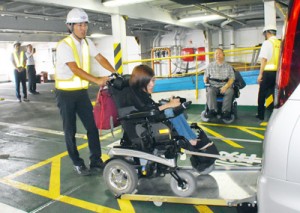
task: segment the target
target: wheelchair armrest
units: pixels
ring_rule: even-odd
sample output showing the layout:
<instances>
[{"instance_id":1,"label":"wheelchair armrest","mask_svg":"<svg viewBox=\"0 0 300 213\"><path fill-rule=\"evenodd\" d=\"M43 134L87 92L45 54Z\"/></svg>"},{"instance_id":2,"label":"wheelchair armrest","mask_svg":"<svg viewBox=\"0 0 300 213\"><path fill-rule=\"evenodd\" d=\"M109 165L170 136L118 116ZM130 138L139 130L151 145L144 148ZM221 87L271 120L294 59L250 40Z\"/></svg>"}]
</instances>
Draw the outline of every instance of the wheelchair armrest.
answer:
<instances>
[{"instance_id":1,"label":"wheelchair armrest","mask_svg":"<svg viewBox=\"0 0 300 213\"><path fill-rule=\"evenodd\" d=\"M149 111L139 112L134 112L119 118L119 120L128 120L132 119L147 118L154 117L159 115L162 113L158 110L153 110Z\"/></svg>"}]
</instances>

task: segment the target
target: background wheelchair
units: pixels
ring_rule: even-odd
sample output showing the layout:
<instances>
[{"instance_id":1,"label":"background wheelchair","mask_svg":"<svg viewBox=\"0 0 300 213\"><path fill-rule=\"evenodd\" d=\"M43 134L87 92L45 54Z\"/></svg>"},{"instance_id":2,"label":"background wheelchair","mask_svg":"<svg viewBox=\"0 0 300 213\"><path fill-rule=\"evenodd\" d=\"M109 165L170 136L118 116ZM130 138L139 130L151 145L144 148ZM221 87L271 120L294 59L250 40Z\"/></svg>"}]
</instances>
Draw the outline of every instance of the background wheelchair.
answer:
<instances>
[{"instance_id":1,"label":"background wheelchair","mask_svg":"<svg viewBox=\"0 0 300 213\"><path fill-rule=\"evenodd\" d=\"M235 85L233 85L234 93L232 100L231 110L230 113L230 117L228 118L222 118L222 107L223 99L224 95L220 94L217 95L217 110L216 115L215 115L217 119L222 119L223 122L227 124L229 124L231 123L238 117L237 112L237 103L236 98L239 98L240 94L239 87ZM207 103L205 106L205 111L204 109L201 113L201 120L205 122L209 122L209 121L214 118L210 118L206 117L207 112L208 114L209 109Z\"/></svg>"},{"instance_id":2,"label":"background wheelchair","mask_svg":"<svg viewBox=\"0 0 300 213\"><path fill-rule=\"evenodd\" d=\"M103 176L107 186L112 193L117 196L124 194L133 193L137 189L138 179L145 178L163 177L167 174L171 174L170 187L174 194L183 197L191 196L194 192L196 188L196 181L194 176L191 171L184 169L180 169L177 165L177 159L180 154L182 148L199 152L198 147L192 147L189 142L183 137L178 135L176 131L172 128L171 124L162 112L158 110L154 110L143 112L138 112L133 104L139 102L133 91L128 85L128 80L126 76L121 77L119 76L109 82L108 88L114 100L118 110L118 115L124 132L119 145L110 149L109 153L110 159L106 161L106 165L104 169ZM192 166L200 172L205 170L207 174L212 170L215 160L214 158L203 157L199 156L192 156L191 160ZM195 125L191 126L198 132L198 136L204 139L202 146L211 142L206 136L202 129ZM204 153L208 153L219 154L214 144L200 151ZM180 114L184 109L183 107L173 111Z\"/></svg>"},{"instance_id":3,"label":"background wheelchair","mask_svg":"<svg viewBox=\"0 0 300 213\"><path fill-rule=\"evenodd\" d=\"M236 99L240 97L240 89L243 89L246 85L246 83L240 73L240 72L233 69L234 71L235 76L235 80L233 84L234 94L232 100L232 102L230 114L230 118L225 118L227 119L222 118L222 109L223 97L225 97L221 94L218 94L217 97L217 113L216 115L217 119L222 119L223 122L227 124L232 123L238 117L237 110L237 103ZM205 122L209 122L212 118L209 118L205 116L208 113L209 109L207 103L205 106L205 110L201 112L201 120ZM205 85L208 86L210 86L210 84Z\"/></svg>"}]
</instances>

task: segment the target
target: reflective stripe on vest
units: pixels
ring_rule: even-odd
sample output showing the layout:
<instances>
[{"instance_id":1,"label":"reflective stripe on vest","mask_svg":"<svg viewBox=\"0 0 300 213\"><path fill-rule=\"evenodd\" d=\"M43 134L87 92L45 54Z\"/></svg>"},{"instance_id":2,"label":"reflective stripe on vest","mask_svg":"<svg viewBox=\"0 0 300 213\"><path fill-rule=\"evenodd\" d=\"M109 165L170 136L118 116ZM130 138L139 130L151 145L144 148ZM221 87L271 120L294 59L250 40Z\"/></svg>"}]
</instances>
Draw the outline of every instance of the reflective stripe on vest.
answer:
<instances>
[{"instance_id":1,"label":"reflective stripe on vest","mask_svg":"<svg viewBox=\"0 0 300 213\"><path fill-rule=\"evenodd\" d=\"M78 67L85 71L85 72L90 73L90 61L89 48L88 44L86 40L84 40L82 47L82 62L80 62L80 58L75 44L73 40L70 36L67 37L58 43L65 42L72 48L72 49L75 60L76 63ZM64 90L68 90L72 91L73 90L88 89L89 82L78 77L79 76L74 75L69 79L58 79L56 76L55 83L55 87L58 89Z\"/></svg>"},{"instance_id":2,"label":"reflective stripe on vest","mask_svg":"<svg viewBox=\"0 0 300 213\"><path fill-rule=\"evenodd\" d=\"M17 52L14 52L14 60L17 67L24 67L24 52L22 51L21 50L18 57Z\"/></svg>"},{"instance_id":3,"label":"reflective stripe on vest","mask_svg":"<svg viewBox=\"0 0 300 213\"><path fill-rule=\"evenodd\" d=\"M275 38L269 38L268 40L272 43L273 47L273 50L272 57L267 63L265 67L264 71L277 71L278 66L279 62L280 49L281 41Z\"/></svg>"}]
</instances>

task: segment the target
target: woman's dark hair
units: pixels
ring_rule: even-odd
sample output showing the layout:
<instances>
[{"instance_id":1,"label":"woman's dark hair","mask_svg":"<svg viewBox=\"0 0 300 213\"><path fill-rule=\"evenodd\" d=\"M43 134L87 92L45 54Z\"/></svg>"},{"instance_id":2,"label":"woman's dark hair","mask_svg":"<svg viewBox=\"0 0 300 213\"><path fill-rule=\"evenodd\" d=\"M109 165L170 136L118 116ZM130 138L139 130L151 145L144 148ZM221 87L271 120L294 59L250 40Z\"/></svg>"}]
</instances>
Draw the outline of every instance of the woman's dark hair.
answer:
<instances>
[{"instance_id":1,"label":"woman's dark hair","mask_svg":"<svg viewBox=\"0 0 300 213\"><path fill-rule=\"evenodd\" d=\"M152 68L146 65L140 64L142 65L139 65L134 68L129 81L130 86L138 90L148 91L147 90L147 86L151 80L154 76L154 72Z\"/></svg>"}]
</instances>

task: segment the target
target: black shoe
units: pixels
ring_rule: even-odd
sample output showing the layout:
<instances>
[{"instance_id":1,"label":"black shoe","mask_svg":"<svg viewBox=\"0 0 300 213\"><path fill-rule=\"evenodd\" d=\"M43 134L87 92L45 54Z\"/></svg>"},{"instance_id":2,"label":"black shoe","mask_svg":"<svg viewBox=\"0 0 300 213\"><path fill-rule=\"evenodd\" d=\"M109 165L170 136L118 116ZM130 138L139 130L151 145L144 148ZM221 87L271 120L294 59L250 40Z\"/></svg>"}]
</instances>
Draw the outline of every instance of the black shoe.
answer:
<instances>
[{"instance_id":1,"label":"black shoe","mask_svg":"<svg viewBox=\"0 0 300 213\"><path fill-rule=\"evenodd\" d=\"M30 101L27 97L25 98L24 96L23 101L25 102L29 102Z\"/></svg>"},{"instance_id":2,"label":"black shoe","mask_svg":"<svg viewBox=\"0 0 300 213\"><path fill-rule=\"evenodd\" d=\"M36 95L41 93L38 93L40 92L35 91L32 93Z\"/></svg>"},{"instance_id":3,"label":"black shoe","mask_svg":"<svg viewBox=\"0 0 300 213\"><path fill-rule=\"evenodd\" d=\"M215 110L210 110L203 115L207 118L211 118L215 116L217 115L215 114L217 114Z\"/></svg>"},{"instance_id":4,"label":"black shoe","mask_svg":"<svg viewBox=\"0 0 300 213\"><path fill-rule=\"evenodd\" d=\"M257 114L256 115L255 117L262 121L264 120L264 117Z\"/></svg>"},{"instance_id":5,"label":"black shoe","mask_svg":"<svg viewBox=\"0 0 300 213\"><path fill-rule=\"evenodd\" d=\"M231 113L227 111L223 111L225 112L222 112L222 119L230 119L231 117Z\"/></svg>"},{"instance_id":6,"label":"black shoe","mask_svg":"<svg viewBox=\"0 0 300 213\"><path fill-rule=\"evenodd\" d=\"M82 166L74 166L74 170L80 175L85 176L87 176L91 174L87 167L84 165L80 165Z\"/></svg>"},{"instance_id":7,"label":"black shoe","mask_svg":"<svg viewBox=\"0 0 300 213\"><path fill-rule=\"evenodd\" d=\"M105 162L104 164L102 160L101 161L97 161L97 162L90 163L90 171L93 173L98 173L102 172L105 166Z\"/></svg>"}]
</instances>

